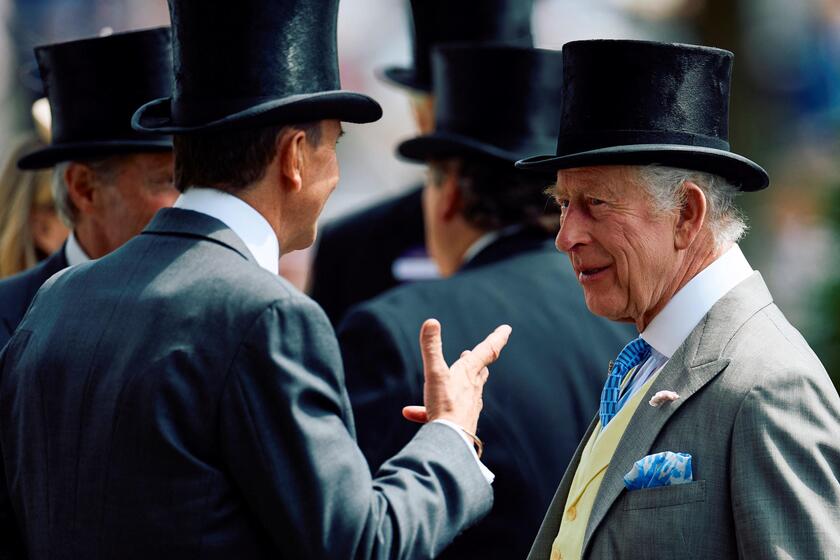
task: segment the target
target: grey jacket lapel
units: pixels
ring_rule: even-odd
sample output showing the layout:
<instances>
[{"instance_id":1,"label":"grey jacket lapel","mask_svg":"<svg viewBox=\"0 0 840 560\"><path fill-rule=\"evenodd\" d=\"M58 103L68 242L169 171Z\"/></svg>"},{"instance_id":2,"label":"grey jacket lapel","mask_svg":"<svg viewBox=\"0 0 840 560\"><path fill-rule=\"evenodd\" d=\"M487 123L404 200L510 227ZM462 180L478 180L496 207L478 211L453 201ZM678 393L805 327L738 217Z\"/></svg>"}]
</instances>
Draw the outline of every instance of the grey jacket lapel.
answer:
<instances>
[{"instance_id":1,"label":"grey jacket lapel","mask_svg":"<svg viewBox=\"0 0 840 560\"><path fill-rule=\"evenodd\" d=\"M559 486L554 496L536 537L528 556L528 560L548 560L553 542L557 536L564 511L565 504L570 490L571 484L580 461L582 453L599 420L597 413L578 446L575 453L566 470Z\"/></svg>"},{"instance_id":2,"label":"grey jacket lapel","mask_svg":"<svg viewBox=\"0 0 840 560\"><path fill-rule=\"evenodd\" d=\"M249 261L258 264L255 258L240 237L221 221L208 215L199 212L177 208L166 208L160 210L141 234L148 235L171 235L203 239L214 242L235 251Z\"/></svg>"},{"instance_id":3,"label":"grey jacket lapel","mask_svg":"<svg viewBox=\"0 0 840 560\"><path fill-rule=\"evenodd\" d=\"M589 519L583 545L583 557L592 536L624 488L623 477L636 461L647 455L654 442L669 419L681 406L729 365L729 360L721 357L723 350L739 328L751 317L761 309L772 303L772 299L760 275L756 272L721 299L695 328L662 370L642 400L619 444L602 482ZM671 390L680 394L680 399L655 408L648 405L650 398L660 390Z\"/></svg>"}]
</instances>

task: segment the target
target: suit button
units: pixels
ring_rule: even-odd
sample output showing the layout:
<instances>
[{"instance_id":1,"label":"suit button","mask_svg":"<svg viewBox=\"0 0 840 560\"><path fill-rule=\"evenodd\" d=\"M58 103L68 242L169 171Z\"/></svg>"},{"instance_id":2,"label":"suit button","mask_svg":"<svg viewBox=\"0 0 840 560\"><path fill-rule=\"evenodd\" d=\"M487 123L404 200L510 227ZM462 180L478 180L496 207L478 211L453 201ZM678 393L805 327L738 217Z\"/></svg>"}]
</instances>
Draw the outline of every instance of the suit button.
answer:
<instances>
[{"instance_id":1,"label":"suit button","mask_svg":"<svg viewBox=\"0 0 840 560\"><path fill-rule=\"evenodd\" d=\"M575 505L573 506L568 509L566 513L566 517L568 521L574 521L576 518L576 514L577 514Z\"/></svg>"}]
</instances>

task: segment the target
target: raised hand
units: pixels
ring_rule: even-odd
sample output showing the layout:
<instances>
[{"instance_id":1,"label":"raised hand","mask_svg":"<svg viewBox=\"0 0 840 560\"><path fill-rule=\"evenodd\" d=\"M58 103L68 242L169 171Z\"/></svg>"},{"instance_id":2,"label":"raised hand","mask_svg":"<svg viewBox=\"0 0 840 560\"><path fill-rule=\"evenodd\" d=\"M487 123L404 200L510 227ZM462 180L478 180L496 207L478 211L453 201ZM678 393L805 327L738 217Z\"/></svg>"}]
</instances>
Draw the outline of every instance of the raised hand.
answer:
<instances>
[{"instance_id":1,"label":"raised hand","mask_svg":"<svg viewBox=\"0 0 840 560\"><path fill-rule=\"evenodd\" d=\"M429 319L422 325L420 333L420 344L424 367L425 382L424 387L424 406L408 406L403 409L403 416L409 420L422 423L442 419L453 422L469 432L475 433L479 416L483 405L482 397L483 389L489 375L488 366L498 359L502 349L506 345L512 329L507 325L500 326L483 341L471 350L464 351L458 360L448 367L442 354L441 325L436 319Z\"/></svg>"}]
</instances>

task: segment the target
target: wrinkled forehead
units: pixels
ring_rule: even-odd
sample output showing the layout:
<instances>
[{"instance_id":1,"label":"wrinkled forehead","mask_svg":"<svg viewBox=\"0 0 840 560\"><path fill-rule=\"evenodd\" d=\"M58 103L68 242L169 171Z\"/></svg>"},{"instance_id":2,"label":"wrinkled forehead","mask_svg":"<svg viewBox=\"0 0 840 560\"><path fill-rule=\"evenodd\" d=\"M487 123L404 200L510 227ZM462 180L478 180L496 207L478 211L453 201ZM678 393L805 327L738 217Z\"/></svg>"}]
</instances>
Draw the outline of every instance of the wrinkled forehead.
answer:
<instances>
[{"instance_id":1,"label":"wrinkled forehead","mask_svg":"<svg viewBox=\"0 0 840 560\"><path fill-rule=\"evenodd\" d=\"M639 190L639 166L593 166L558 170L554 189L557 194L610 194L615 196L631 194Z\"/></svg>"}]
</instances>

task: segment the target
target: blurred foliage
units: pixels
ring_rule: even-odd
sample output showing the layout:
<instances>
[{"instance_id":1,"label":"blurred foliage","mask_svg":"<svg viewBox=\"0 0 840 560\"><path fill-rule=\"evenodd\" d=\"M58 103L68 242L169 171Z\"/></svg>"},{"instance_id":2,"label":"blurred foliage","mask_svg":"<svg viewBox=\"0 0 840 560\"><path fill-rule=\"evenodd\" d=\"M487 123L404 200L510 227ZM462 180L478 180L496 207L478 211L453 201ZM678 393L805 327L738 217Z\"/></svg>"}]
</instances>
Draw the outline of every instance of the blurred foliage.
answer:
<instances>
[{"instance_id":1,"label":"blurred foliage","mask_svg":"<svg viewBox=\"0 0 840 560\"><path fill-rule=\"evenodd\" d=\"M840 184L826 191L824 204L825 222L830 227L832 236L832 253L827 262L814 264L824 270L826 280L816 291L812 299L813 307L810 314L811 320L806 329L806 336L827 370L836 388L840 391L840 275L836 274L840 267L840 250L837 243L840 239Z\"/></svg>"}]
</instances>

